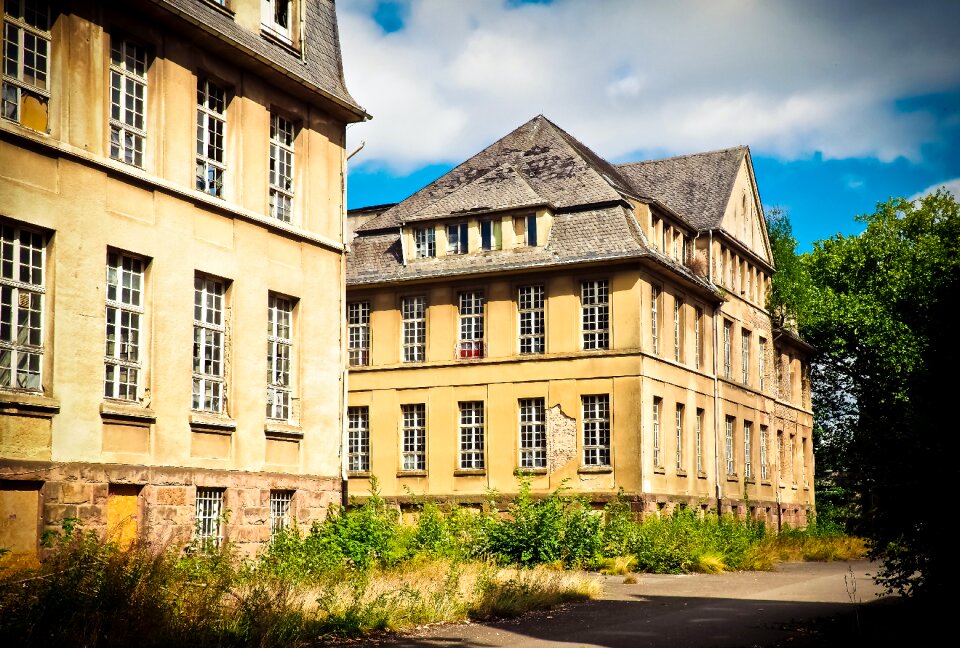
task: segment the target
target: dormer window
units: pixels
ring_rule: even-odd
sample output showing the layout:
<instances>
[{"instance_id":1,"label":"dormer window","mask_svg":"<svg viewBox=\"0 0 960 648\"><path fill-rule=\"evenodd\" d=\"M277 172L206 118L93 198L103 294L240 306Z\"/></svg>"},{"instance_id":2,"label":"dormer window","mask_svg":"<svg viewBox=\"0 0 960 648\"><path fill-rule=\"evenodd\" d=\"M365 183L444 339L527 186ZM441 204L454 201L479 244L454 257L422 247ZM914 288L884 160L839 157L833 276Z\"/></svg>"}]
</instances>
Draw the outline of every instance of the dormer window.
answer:
<instances>
[{"instance_id":1,"label":"dormer window","mask_svg":"<svg viewBox=\"0 0 960 648\"><path fill-rule=\"evenodd\" d=\"M517 216L514 220L514 227L518 245L537 246L537 224L535 215L528 215L526 216Z\"/></svg>"},{"instance_id":2,"label":"dormer window","mask_svg":"<svg viewBox=\"0 0 960 648\"><path fill-rule=\"evenodd\" d=\"M465 254L468 250L468 227L466 223L462 223L447 226L447 254Z\"/></svg>"},{"instance_id":3,"label":"dormer window","mask_svg":"<svg viewBox=\"0 0 960 648\"><path fill-rule=\"evenodd\" d=\"M537 220L535 215L528 215L526 218L526 226L527 246L537 246L538 242L537 235Z\"/></svg>"},{"instance_id":4,"label":"dormer window","mask_svg":"<svg viewBox=\"0 0 960 648\"><path fill-rule=\"evenodd\" d=\"M280 38L288 43L292 43L292 0L262 0L262 17L261 21L262 27L271 34Z\"/></svg>"},{"instance_id":5,"label":"dormer window","mask_svg":"<svg viewBox=\"0 0 960 648\"><path fill-rule=\"evenodd\" d=\"M481 245L482 250L487 251L500 249L502 245L501 232L501 220L486 219L480 221Z\"/></svg>"},{"instance_id":6,"label":"dormer window","mask_svg":"<svg viewBox=\"0 0 960 648\"><path fill-rule=\"evenodd\" d=\"M427 227L423 228L414 228L415 257L419 258L436 257L436 251L435 231L433 227Z\"/></svg>"}]
</instances>

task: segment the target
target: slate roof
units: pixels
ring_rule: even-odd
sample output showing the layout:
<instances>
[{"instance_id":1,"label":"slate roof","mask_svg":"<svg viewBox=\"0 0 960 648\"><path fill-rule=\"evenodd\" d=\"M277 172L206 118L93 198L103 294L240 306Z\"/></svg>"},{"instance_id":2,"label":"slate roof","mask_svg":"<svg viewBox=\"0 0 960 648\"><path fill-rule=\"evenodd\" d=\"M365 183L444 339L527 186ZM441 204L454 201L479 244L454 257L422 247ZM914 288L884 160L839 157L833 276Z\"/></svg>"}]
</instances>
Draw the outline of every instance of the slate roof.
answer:
<instances>
[{"instance_id":1,"label":"slate roof","mask_svg":"<svg viewBox=\"0 0 960 648\"><path fill-rule=\"evenodd\" d=\"M392 228L404 223L441 215L435 204L469 185L475 186L464 194L471 200L447 199L452 210L462 210L470 206L473 199L478 199L486 210L507 209L514 206L521 192L531 199L533 193L538 197L537 204L548 204L558 209L622 200L624 193L633 193L629 183L614 166L605 161L540 114L387 211L358 228L358 233ZM523 183L529 187L529 192L522 188ZM451 211L447 216L463 211Z\"/></svg>"},{"instance_id":2,"label":"slate roof","mask_svg":"<svg viewBox=\"0 0 960 648\"><path fill-rule=\"evenodd\" d=\"M741 162L749 149L741 146L716 151L617 165L618 169L637 193L650 197L670 208L697 229L719 228Z\"/></svg>"},{"instance_id":3,"label":"slate roof","mask_svg":"<svg viewBox=\"0 0 960 648\"><path fill-rule=\"evenodd\" d=\"M181 16L209 31L213 31L234 44L256 56L263 57L284 71L315 87L362 118L368 116L347 90L344 79L335 4L335 0L304 0L304 31L302 41L302 57L292 50L272 42L257 32L252 32L237 24L229 13L220 10L208 3L196 0L150 0L155 4Z\"/></svg>"}]
</instances>

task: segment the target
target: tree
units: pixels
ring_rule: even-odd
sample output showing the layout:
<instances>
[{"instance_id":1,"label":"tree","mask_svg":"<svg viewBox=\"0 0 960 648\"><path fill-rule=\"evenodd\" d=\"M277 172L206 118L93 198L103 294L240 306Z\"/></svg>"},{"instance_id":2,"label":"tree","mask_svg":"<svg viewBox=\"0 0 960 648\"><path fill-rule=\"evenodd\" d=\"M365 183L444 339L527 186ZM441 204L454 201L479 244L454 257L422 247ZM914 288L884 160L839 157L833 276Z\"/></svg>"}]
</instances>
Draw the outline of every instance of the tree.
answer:
<instances>
[{"instance_id":1,"label":"tree","mask_svg":"<svg viewBox=\"0 0 960 648\"><path fill-rule=\"evenodd\" d=\"M960 483L960 448L952 403L957 391L960 360L950 314L960 306L960 208L951 193L940 191L915 202L900 198L879 204L875 213L857 218L867 226L861 236L838 236L815 243L812 253L797 257L802 268L792 279L804 284L782 292L787 309L798 310L797 323L800 334L818 349L812 380L819 449L862 505L861 531L870 541L871 556L883 562L879 580L890 589L910 596L943 592L956 571L952 548L950 497Z\"/></svg>"}]
</instances>

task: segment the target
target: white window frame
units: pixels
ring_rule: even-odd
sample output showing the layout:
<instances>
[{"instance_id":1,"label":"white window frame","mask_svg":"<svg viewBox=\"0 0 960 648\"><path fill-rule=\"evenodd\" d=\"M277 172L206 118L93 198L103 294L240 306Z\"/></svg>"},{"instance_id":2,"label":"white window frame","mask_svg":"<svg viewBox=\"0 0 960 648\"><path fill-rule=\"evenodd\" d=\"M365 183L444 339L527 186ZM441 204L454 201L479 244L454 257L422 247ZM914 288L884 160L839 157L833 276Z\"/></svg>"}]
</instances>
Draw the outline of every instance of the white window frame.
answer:
<instances>
[{"instance_id":1,"label":"white window frame","mask_svg":"<svg viewBox=\"0 0 960 648\"><path fill-rule=\"evenodd\" d=\"M541 398L526 398L518 400L519 418L519 426L520 468L541 469L547 467L547 450L545 412L545 400Z\"/></svg>"},{"instance_id":2,"label":"white window frame","mask_svg":"<svg viewBox=\"0 0 960 648\"><path fill-rule=\"evenodd\" d=\"M295 150L296 126L293 122L278 114L271 112L270 119L269 171L268 177L269 189L269 216L282 222L291 223L293 216L293 206L295 187Z\"/></svg>"},{"instance_id":3,"label":"white window frame","mask_svg":"<svg viewBox=\"0 0 960 648\"><path fill-rule=\"evenodd\" d=\"M581 310L582 342L584 350L600 350L609 348L610 311L609 306L609 282L605 279L581 281Z\"/></svg>"},{"instance_id":4,"label":"white window frame","mask_svg":"<svg viewBox=\"0 0 960 648\"><path fill-rule=\"evenodd\" d=\"M45 325L46 237L39 232L7 223L0 223L0 305L0 389L6 389L42 392Z\"/></svg>"},{"instance_id":5,"label":"white window frame","mask_svg":"<svg viewBox=\"0 0 960 648\"><path fill-rule=\"evenodd\" d=\"M744 465L743 469L744 475L744 479L751 480L753 476L752 471L752 421L744 421L742 426L743 432Z\"/></svg>"},{"instance_id":6,"label":"white window frame","mask_svg":"<svg viewBox=\"0 0 960 648\"><path fill-rule=\"evenodd\" d=\"M659 354L660 350L659 339L659 302L661 297L662 291L661 287L657 285L651 285L651 303L650 307L651 321L651 330L652 350L654 354Z\"/></svg>"},{"instance_id":7,"label":"white window frame","mask_svg":"<svg viewBox=\"0 0 960 648\"><path fill-rule=\"evenodd\" d=\"M481 470L485 468L485 442L484 401L467 401L458 403L459 415L459 468L463 470Z\"/></svg>"},{"instance_id":8,"label":"white window frame","mask_svg":"<svg viewBox=\"0 0 960 648\"><path fill-rule=\"evenodd\" d=\"M347 303L348 349L348 363L350 367L365 366L370 365L370 343L371 339L370 328L370 301Z\"/></svg>"},{"instance_id":9,"label":"white window frame","mask_svg":"<svg viewBox=\"0 0 960 648\"><path fill-rule=\"evenodd\" d=\"M194 410L220 414L226 412L226 339L227 335L226 316L226 286L224 281L211 277L199 275L194 278L194 329L192 406Z\"/></svg>"},{"instance_id":10,"label":"white window frame","mask_svg":"<svg viewBox=\"0 0 960 648\"><path fill-rule=\"evenodd\" d=\"M725 419L725 440L726 472L727 477L736 475L734 444L734 417L728 415Z\"/></svg>"},{"instance_id":11,"label":"white window frame","mask_svg":"<svg viewBox=\"0 0 960 648\"><path fill-rule=\"evenodd\" d=\"M745 385L749 385L750 356L751 332L745 329L741 329L741 382Z\"/></svg>"},{"instance_id":12,"label":"white window frame","mask_svg":"<svg viewBox=\"0 0 960 648\"><path fill-rule=\"evenodd\" d=\"M759 441L760 445L760 475L761 481L767 481L769 478L769 466L768 451L767 447L769 442L768 437L768 428L764 425L760 425L760 437Z\"/></svg>"},{"instance_id":13,"label":"white window frame","mask_svg":"<svg viewBox=\"0 0 960 648\"><path fill-rule=\"evenodd\" d=\"M609 394L581 395L582 413L583 466L610 466L610 452L611 448L610 427L610 409Z\"/></svg>"},{"instance_id":14,"label":"white window frame","mask_svg":"<svg viewBox=\"0 0 960 648\"><path fill-rule=\"evenodd\" d=\"M197 487L195 499L196 506L195 515L195 538L205 547L217 547L223 542L224 510L225 489L219 488Z\"/></svg>"},{"instance_id":15,"label":"white window frame","mask_svg":"<svg viewBox=\"0 0 960 648\"><path fill-rule=\"evenodd\" d=\"M149 55L145 46L123 37L112 37L111 42L110 65L110 158L143 168L146 147L147 129L148 86L147 71Z\"/></svg>"},{"instance_id":16,"label":"white window frame","mask_svg":"<svg viewBox=\"0 0 960 648\"><path fill-rule=\"evenodd\" d=\"M685 408L683 404L677 403L675 412L676 424L676 468L678 472L683 471L683 448L684 414Z\"/></svg>"},{"instance_id":17,"label":"white window frame","mask_svg":"<svg viewBox=\"0 0 960 648\"><path fill-rule=\"evenodd\" d=\"M653 455L653 463L655 468L662 468L662 460L661 439L660 428L661 420L662 398L654 396L653 400L652 409L652 433Z\"/></svg>"},{"instance_id":18,"label":"white window frame","mask_svg":"<svg viewBox=\"0 0 960 648\"><path fill-rule=\"evenodd\" d=\"M447 254L454 255L467 254L469 250L469 232L467 223L447 224Z\"/></svg>"},{"instance_id":19,"label":"white window frame","mask_svg":"<svg viewBox=\"0 0 960 648\"><path fill-rule=\"evenodd\" d=\"M436 256L436 235L434 226L422 227L414 228L413 233L415 258L431 258Z\"/></svg>"},{"instance_id":20,"label":"white window frame","mask_svg":"<svg viewBox=\"0 0 960 648\"><path fill-rule=\"evenodd\" d=\"M703 424L704 410L699 407L696 411L696 458L697 465L696 467L699 474L703 472L702 436Z\"/></svg>"},{"instance_id":21,"label":"white window frame","mask_svg":"<svg viewBox=\"0 0 960 648\"><path fill-rule=\"evenodd\" d=\"M271 293L268 298L267 373L267 391L266 414L268 419L288 421L292 418L294 352L294 300L288 297Z\"/></svg>"},{"instance_id":22,"label":"white window frame","mask_svg":"<svg viewBox=\"0 0 960 648\"><path fill-rule=\"evenodd\" d=\"M426 428L425 403L401 404L401 471L426 471Z\"/></svg>"},{"instance_id":23,"label":"white window frame","mask_svg":"<svg viewBox=\"0 0 960 648\"><path fill-rule=\"evenodd\" d=\"M765 387L765 366L766 344L765 338L761 337L759 339L758 361L759 379L759 389L762 393Z\"/></svg>"},{"instance_id":24,"label":"white window frame","mask_svg":"<svg viewBox=\"0 0 960 648\"><path fill-rule=\"evenodd\" d=\"M369 406L350 406L347 411L348 425L348 437L347 468L349 472L358 473L367 473L370 468L370 443Z\"/></svg>"},{"instance_id":25,"label":"white window frame","mask_svg":"<svg viewBox=\"0 0 960 648\"><path fill-rule=\"evenodd\" d=\"M682 313L684 302L683 298L675 297L674 300L674 360L679 363L682 358Z\"/></svg>"},{"instance_id":26,"label":"white window frame","mask_svg":"<svg viewBox=\"0 0 960 648\"><path fill-rule=\"evenodd\" d=\"M144 301L146 259L117 250L111 250L107 252L105 317L106 329L104 388L104 397L117 400L138 401L142 387L144 336L145 312Z\"/></svg>"},{"instance_id":27,"label":"white window frame","mask_svg":"<svg viewBox=\"0 0 960 648\"><path fill-rule=\"evenodd\" d=\"M519 350L520 354L541 354L545 352L545 290L543 285L521 286L518 290L518 298Z\"/></svg>"},{"instance_id":28,"label":"white window frame","mask_svg":"<svg viewBox=\"0 0 960 648\"><path fill-rule=\"evenodd\" d=\"M732 322L728 320L724 320L723 327L723 352L724 376L726 379L730 379L732 374L731 342L732 330Z\"/></svg>"},{"instance_id":29,"label":"white window frame","mask_svg":"<svg viewBox=\"0 0 960 648\"><path fill-rule=\"evenodd\" d=\"M51 15L49 3L41 0L30 3L26 0L7 0L4 5L2 44L2 85L0 89L0 114L4 118L18 123L22 120L23 95L33 96L44 104L48 104L50 97L49 87L51 35L50 31ZM28 4L36 5L39 11L32 16L27 15ZM16 14L6 11L16 4Z\"/></svg>"},{"instance_id":30,"label":"white window frame","mask_svg":"<svg viewBox=\"0 0 960 648\"><path fill-rule=\"evenodd\" d=\"M695 339L695 363L696 369L700 369L702 365L702 345L701 330L703 325L704 309L700 306L696 306Z\"/></svg>"},{"instance_id":31,"label":"white window frame","mask_svg":"<svg viewBox=\"0 0 960 648\"><path fill-rule=\"evenodd\" d=\"M294 0L261 0L261 27L273 36L288 44L292 44L295 4Z\"/></svg>"},{"instance_id":32,"label":"white window frame","mask_svg":"<svg viewBox=\"0 0 960 648\"><path fill-rule=\"evenodd\" d=\"M270 498L270 519L271 539L280 532L290 527L292 523L291 510L294 491L288 490L271 490L269 494Z\"/></svg>"},{"instance_id":33,"label":"white window frame","mask_svg":"<svg viewBox=\"0 0 960 648\"><path fill-rule=\"evenodd\" d=\"M403 362L421 362L425 361L426 339L426 298L422 296L411 296L401 298L402 348L402 356Z\"/></svg>"},{"instance_id":34,"label":"white window frame","mask_svg":"<svg viewBox=\"0 0 960 648\"><path fill-rule=\"evenodd\" d=\"M500 219L484 219L480 221L481 247L482 251L491 251L501 249L502 245L502 223Z\"/></svg>"},{"instance_id":35,"label":"white window frame","mask_svg":"<svg viewBox=\"0 0 960 648\"><path fill-rule=\"evenodd\" d=\"M227 94L225 89L208 79L199 78L197 90L197 139L196 162L196 190L218 197L223 197L223 183L225 172L226 110Z\"/></svg>"},{"instance_id":36,"label":"white window frame","mask_svg":"<svg viewBox=\"0 0 960 648\"><path fill-rule=\"evenodd\" d=\"M458 293L458 332L457 357L461 359L470 359L481 358L485 356L484 332L485 306L485 297L483 291L476 290Z\"/></svg>"}]
</instances>

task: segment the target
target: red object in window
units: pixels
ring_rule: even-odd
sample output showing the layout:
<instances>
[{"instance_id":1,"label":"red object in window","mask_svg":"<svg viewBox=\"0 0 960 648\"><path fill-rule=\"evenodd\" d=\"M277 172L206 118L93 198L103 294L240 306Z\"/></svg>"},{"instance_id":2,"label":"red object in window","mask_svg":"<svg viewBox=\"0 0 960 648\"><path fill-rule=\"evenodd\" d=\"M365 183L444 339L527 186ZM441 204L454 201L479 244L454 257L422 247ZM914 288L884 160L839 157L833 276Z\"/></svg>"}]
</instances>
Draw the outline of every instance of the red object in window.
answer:
<instances>
[{"instance_id":1,"label":"red object in window","mask_svg":"<svg viewBox=\"0 0 960 648\"><path fill-rule=\"evenodd\" d=\"M459 350L459 358L479 358L483 357L483 347L482 342L474 342L470 343L462 343Z\"/></svg>"}]
</instances>

